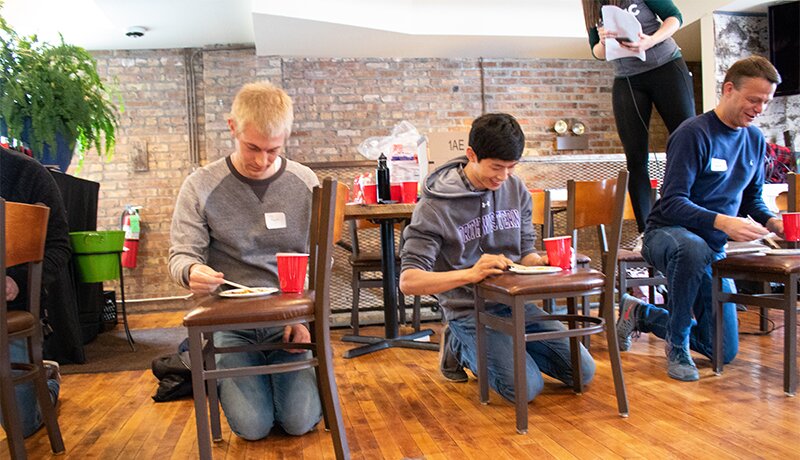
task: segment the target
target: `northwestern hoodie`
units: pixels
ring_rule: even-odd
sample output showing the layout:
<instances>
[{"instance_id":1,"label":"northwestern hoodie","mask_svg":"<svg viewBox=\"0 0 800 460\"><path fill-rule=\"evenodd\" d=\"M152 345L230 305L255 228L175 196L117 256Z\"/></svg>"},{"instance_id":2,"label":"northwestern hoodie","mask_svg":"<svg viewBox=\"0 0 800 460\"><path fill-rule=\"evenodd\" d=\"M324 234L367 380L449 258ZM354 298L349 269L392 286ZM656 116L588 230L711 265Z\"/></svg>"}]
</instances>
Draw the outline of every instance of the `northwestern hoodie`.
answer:
<instances>
[{"instance_id":1,"label":"northwestern hoodie","mask_svg":"<svg viewBox=\"0 0 800 460\"><path fill-rule=\"evenodd\" d=\"M535 234L531 221L532 205L530 194L522 180L512 174L497 191L474 189L463 171L469 160L464 156L452 160L433 171L425 180L421 198L414 211L411 222L404 230L401 271L414 268L426 271L441 272L471 268L483 254L502 254L516 262L535 250ZM472 314L474 303L473 285L469 284L436 295L447 320L466 317Z\"/></svg>"}]
</instances>

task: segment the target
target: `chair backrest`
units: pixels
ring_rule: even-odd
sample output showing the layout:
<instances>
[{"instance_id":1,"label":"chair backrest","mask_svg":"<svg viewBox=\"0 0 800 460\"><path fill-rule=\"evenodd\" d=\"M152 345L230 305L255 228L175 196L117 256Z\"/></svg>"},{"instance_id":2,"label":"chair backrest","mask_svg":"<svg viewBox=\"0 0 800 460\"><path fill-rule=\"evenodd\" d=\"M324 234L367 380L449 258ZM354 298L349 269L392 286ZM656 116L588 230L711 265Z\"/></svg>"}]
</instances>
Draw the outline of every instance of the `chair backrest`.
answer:
<instances>
[{"instance_id":1,"label":"chair backrest","mask_svg":"<svg viewBox=\"0 0 800 460\"><path fill-rule=\"evenodd\" d=\"M630 193L626 193L625 197L625 201L623 215L623 220L626 221L635 220L635 216L630 195Z\"/></svg>"},{"instance_id":2,"label":"chair backrest","mask_svg":"<svg viewBox=\"0 0 800 460\"><path fill-rule=\"evenodd\" d=\"M5 274L7 267L28 263L27 303L30 311L37 319L39 317L42 271L42 264L50 209L46 206L26 204L6 201L0 197L0 229L4 229L0 236L0 272ZM6 286L4 278L0 283L0 326L2 330L0 345L3 350L7 350L8 340L5 329L6 321Z\"/></svg>"},{"instance_id":3,"label":"chair backrest","mask_svg":"<svg viewBox=\"0 0 800 460\"><path fill-rule=\"evenodd\" d=\"M573 249L577 250L578 244L578 230L590 227L597 227L601 253L603 270L607 277L614 271L622 233L622 226L627 190L628 170L621 170L616 179L609 179L598 181L578 181L570 180L567 184L568 195L567 216L567 233L572 236Z\"/></svg>"},{"instance_id":4,"label":"chair backrest","mask_svg":"<svg viewBox=\"0 0 800 460\"><path fill-rule=\"evenodd\" d=\"M49 213L49 208L45 206L11 202L5 202L4 208L5 248L5 266L9 267L28 262L39 262L43 260Z\"/></svg>"},{"instance_id":5,"label":"chair backrest","mask_svg":"<svg viewBox=\"0 0 800 460\"><path fill-rule=\"evenodd\" d=\"M543 238L544 239L552 236L551 211L551 207L550 190L537 190L531 192L532 206L532 215L531 219L533 225L541 226L542 230L539 240L541 241L541 247L544 248Z\"/></svg>"},{"instance_id":6,"label":"chair backrest","mask_svg":"<svg viewBox=\"0 0 800 460\"><path fill-rule=\"evenodd\" d=\"M789 212L796 212L800 211L800 202L797 200L800 200L800 175L790 171L787 175L787 181L789 186L788 197L788 203L787 208Z\"/></svg>"},{"instance_id":7,"label":"chair backrest","mask_svg":"<svg viewBox=\"0 0 800 460\"><path fill-rule=\"evenodd\" d=\"M339 242L342 238L344 223L344 216L345 208L349 195L349 189L345 183L337 183L336 196L336 203L335 207L336 213L334 219L334 230L333 241L334 243Z\"/></svg>"},{"instance_id":8,"label":"chair backrest","mask_svg":"<svg viewBox=\"0 0 800 460\"><path fill-rule=\"evenodd\" d=\"M312 211L309 235L310 239L309 254L310 265L309 274L309 287L314 290L318 297L321 293L323 298L329 289L331 273L331 261L336 227L343 227L344 209L347 194L344 200L337 199L340 195L337 181L326 177L320 187L315 187L312 196ZM317 291L321 288L325 291Z\"/></svg>"}]
</instances>

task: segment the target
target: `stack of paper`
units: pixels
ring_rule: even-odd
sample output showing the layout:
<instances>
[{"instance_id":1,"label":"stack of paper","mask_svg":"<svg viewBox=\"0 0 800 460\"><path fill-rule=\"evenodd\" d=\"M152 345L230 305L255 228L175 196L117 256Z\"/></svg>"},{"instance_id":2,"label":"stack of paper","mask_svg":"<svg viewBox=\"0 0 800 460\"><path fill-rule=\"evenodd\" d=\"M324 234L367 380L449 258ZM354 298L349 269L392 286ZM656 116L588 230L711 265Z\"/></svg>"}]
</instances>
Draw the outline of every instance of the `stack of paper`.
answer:
<instances>
[{"instance_id":1,"label":"stack of paper","mask_svg":"<svg viewBox=\"0 0 800 460\"><path fill-rule=\"evenodd\" d=\"M626 39L633 42L639 41L639 33L642 32L641 25L634 15L616 6L610 5L604 5L601 11L603 19L603 26L607 32L615 32L618 39ZM645 51L634 52L621 46L617 39L608 39L605 41L606 55L606 60L612 60L627 57L636 57L645 62Z\"/></svg>"}]
</instances>

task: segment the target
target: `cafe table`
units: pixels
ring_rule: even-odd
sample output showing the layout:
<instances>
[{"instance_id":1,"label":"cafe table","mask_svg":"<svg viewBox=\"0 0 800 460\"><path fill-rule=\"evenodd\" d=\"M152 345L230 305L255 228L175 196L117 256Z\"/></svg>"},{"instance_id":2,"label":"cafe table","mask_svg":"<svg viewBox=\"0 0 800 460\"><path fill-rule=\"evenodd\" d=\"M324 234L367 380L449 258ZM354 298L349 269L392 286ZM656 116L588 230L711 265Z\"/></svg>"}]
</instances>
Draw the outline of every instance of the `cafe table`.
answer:
<instances>
[{"instance_id":1,"label":"cafe table","mask_svg":"<svg viewBox=\"0 0 800 460\"><path fill-rule=\"evenodd\" d=\"M366 345L349 350L344 354L344 358L352 358L388 348L398 347L438 351L438 343L417 341L418 339L432 335L434 331L426 329L407 335L400 335L399 330L397 308L397 276L395 268L395 242L394 227L396 222L411 218L415 205L411 203L387 203L385 204L346 204L344 218L348 220L365 219L379 224L381 245L383 294L385 321L385 335L381 337L360 335L347 335L343 337L342 341L361 343Z\"/></svg>"}]
</instances>

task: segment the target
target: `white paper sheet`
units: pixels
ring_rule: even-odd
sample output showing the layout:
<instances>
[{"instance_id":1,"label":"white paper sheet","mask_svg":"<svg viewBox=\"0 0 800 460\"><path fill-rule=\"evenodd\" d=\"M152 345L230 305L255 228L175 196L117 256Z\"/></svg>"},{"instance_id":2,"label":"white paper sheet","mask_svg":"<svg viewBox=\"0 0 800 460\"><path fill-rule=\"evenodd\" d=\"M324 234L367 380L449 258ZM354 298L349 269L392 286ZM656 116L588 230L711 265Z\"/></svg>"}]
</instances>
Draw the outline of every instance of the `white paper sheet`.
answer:
<instances>
[{"instance_id":1,"label":"white paper sheet","mask_svg":"<svg viewBox=\"0 0 800 460\"><path fill-rule=\"evenodd\" d=\"M638 41L639 34L642 30L641 25L634 15L616 6L610 5L602 6L603 27L608 31L616 32L617 37L625 37L634 42ZM643 61L646 59L644 51L634 52L622 47L615 39L608 39L605 41L606 55L608 61L625 57L636 57Z\"/></svg>"}]
</instances>

